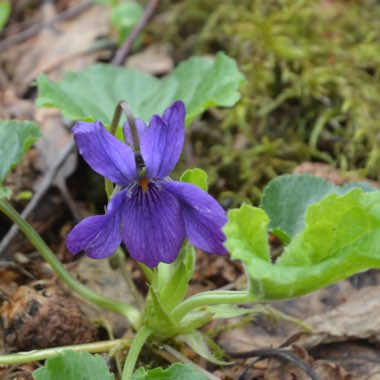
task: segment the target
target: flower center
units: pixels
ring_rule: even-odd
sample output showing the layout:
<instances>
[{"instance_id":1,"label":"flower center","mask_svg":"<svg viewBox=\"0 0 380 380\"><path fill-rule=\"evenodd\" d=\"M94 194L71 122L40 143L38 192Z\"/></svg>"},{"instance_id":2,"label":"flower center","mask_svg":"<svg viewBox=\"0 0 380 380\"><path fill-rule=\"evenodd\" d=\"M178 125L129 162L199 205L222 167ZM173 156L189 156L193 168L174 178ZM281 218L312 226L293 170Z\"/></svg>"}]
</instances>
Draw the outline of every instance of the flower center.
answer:
<instances>
[{"instance_id":1,"label":"flower center","mask_svg":"<svg viewBox=\"0 0 380 380\"><path fill-rule=\"evenodd\" d=\"M143 190L145 193L148 189L148 185L149 181L146 177L142 177L144 178L139 179L139 184L140 186Z\"/></svg>"}]
</instances>

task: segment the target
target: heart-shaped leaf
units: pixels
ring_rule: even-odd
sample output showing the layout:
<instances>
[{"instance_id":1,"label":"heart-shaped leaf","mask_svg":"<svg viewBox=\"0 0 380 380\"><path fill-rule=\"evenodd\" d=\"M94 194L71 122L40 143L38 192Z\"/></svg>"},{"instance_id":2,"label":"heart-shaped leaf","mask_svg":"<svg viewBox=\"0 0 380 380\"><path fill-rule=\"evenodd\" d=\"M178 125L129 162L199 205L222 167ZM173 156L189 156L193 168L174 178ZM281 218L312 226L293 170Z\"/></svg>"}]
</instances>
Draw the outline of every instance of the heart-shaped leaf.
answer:
<instances>
[{"instance_id":1,"label":"heart-shaped leaf","mask_svg":"<svg viewBox=\"0 0 380 380\"><path fill-rule=\"evenodd\" d=\"M282 240L286 242L298 232L304 228L305 214L308 206L319 201L325 196L332 193L343 194L353 188L361 188L366 191L373 191L376 189L367 183L361 182L350 183L343 186L337 186L321 178L307 174L292 174L279 176L270 182L264 189L261 201L261 208L263 208L270 218L269 229ZM281 234L286 234L283 238Z\"/></svg>"},{"instance_id":2,"label":"heart-shaped leaf","mask_svg":"<svg viewBox=\"0 0 380 380\"><path fill-rule=\"evenodd\" d=\"M40 132L38 126L34 122L15 120L0 120L0 184L3 182L6 175L23 157L25 153L40 136Z\"/></svg>"},{"instance_id":3,"label":"heart-shaped leaf","mask_svg":"<svg viewBox=\"0 0 380 380\"><path fill-rule=\"evenodd\" d=\"M196 117L205 110L213 106L233 106L240 97L238 89L244 78L237 68L236 62L223 53L219 53L215 60L201 57L194 57L182 63L169 75L161 80L137 70L117 67L104 64L93 65L78 73L67 73L59 83L53 83L46 76L42 75L37 80L39 95L37 102L38 106L59 108L67 119L92 121L99 120L106 124L110 124L115 107L118 101L127 100L135 116L148 122L149 118L154 114L161 114L173 102L180 99L185 103L187 112L186 117L187 125Z\"/></svg>"},{"instance_id":4,"label":"heart-shaped leaf","mask_svg":"<svg viewBox=\"0 0 380 380\"><path fill-rule=\"evenodd\" d=\"M267 230L269 219L264 210L247 205L243 205L240 209L230 211L228 215L228 222L224 229L227 239L225 244L234 259L238 259L243 262L250 280L252 295L259 300L271 300L295 297L313 291L371 267L380 267L380 191L364 193L361 189L354 189L344 195L332 194L326 196L319 202L308 207L305 218L303 231L298 232L275 263L267 256L269 252Z\"/></svg>"},{"instance_id":5,"label":"heart-shaped leaf","mask_svg":"<svg viewBox=\"0 0 380 380\"><path fill-rule=\"evenodd\" d=\"M76 352L71 350L67 350L57 357L48 359L44 367L40 368L33 372L33 378L36 380L113 380L115 379L114 375L110 373L104 360L99 356L94 356L87 352Z\"/></svg>"},{"instance_id":6,"label":"heart-shaped leaf","mask_svg":"<svg viewBox=\"0 0 380 380\"><path fill-rule=\"evenodd\" d=\"M184 182L191 183L201 188L202 190L207 191L208 189L208 177L206 172L199 168L193 168L195 169L190 169L185 171L180 178L180 181Z\"/></svg>"}]
</instances>

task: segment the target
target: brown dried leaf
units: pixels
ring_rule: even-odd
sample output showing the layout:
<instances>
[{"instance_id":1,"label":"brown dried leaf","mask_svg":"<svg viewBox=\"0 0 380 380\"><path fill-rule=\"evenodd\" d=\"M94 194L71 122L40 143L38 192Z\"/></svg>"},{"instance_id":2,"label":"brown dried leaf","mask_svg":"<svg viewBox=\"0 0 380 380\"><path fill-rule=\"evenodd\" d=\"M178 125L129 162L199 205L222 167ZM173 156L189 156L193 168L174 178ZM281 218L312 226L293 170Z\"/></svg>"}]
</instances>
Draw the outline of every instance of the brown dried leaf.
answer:
<instances>
[{"instance_id":1,"label":"brown dried leaf","mask_svg":"<svg viewBox=\"0 0 380 380\"><path fill-rule=\"evenodd\" d=\"M126 63L126 67L138 69L150 74L155 75L163 75L168 73L173 69L174 65L173 59L170 54L170 46L166 44L154 44L147 47L146 49L139 53L132 55L127 59Z\"/></svg>"},{"instance_id":2,"label":"brown dried leaf","mask_svg":"<svg viewBox=\"0 0 380 380\"><path fill-rule=\"evenodd\" d=\"M360 177L357 173L353 172L347 172L339 170L328 164L319 163L311 162L304 162L295 168L293 172L296 173L312 174L312 175L320 177L337 185L342 185L349 182L358 181L363 181L368 183L375 187L379 187L379 183Z\"/></svg>"},{"instance_id":3,"label":"brown dried leaf","mask_svg":"<svg viewBox=\"0 0 380 380\"><path fill-rule=\"evenodd\" d=\"M108 8L100 5L94 5L88 10L80 14L75 18L55 24L54 27L47 28L43 28L37 36L13 47L10 54L5 55L2 60L5 67L8 67L8 73L13 78L13 82L17 89L17 94L22 94L33 79L39 74L43 72L48 73L50 77L56 80L61 78L66 71L77 71L91 63L104 54L104 50L96 44L96 40L100 37L106 35L108 31L108 18L107 16ZM51 11L51 4L42 8L47 13L46 20L51 19L54 15L55 10ZM45 7L49 7L47 11ZM17 61L17 65L13 64Z\"/></svg>"},{"instance_id":4,"label":"brown dried leaf","mask_svg":"<svg viewBox=\"0 0 380 380\"><path fill-rule=\"evenodd\" d=\"M345 342L333 344L323 345L313 350L312 355L318 359L331 360L346 369L352 375L352 379L359 380L380 380L380 354L379 349L364 342Z\"/></svg>"},{"instance_id":5,"label":"brown dried leaf","mask_svg":"<svg viewBox=\"0 0 380 380\"><path fill-rule=\"evenodd\" d=\"M314 347L323 343L329 343L350 340L365 339L376 343L380 343L380 297L379 299L380 286L372 286L361 289L348 300L336 308L326 313L319 314L305 320L308 323L315 329L312 334L300 332L290 337L285 345L290 342L309 348Z\"/></svg>"},{"instance_id":6,"label":"brown dried leaf","mask_svg":"<svg viewBox=\"0 0 380 380\"><path fill-rule=\"evenodd\" d=\"M63 121L59 111L48 109L37 109L35 113L35 118L40 126L42 137L36 144L39 154L37 165L42 173L44 173L43 181L46 182L49 176L49 182L48 186L44 185L47 189L52 184L58 187L74 218L78 221L82 218L77 211L77 207L72 199L66 186L66 178L72 174L76 167L77 163L77 153L74 149L71 133L63 127ZM68 149L73 149L67 156L57 169L57 159Z\"/></svg>"},{"instance_id":7,"label":"brown dried leaf","mask_svg":"<svg viewBox=\"0 0 380 380\"><path fill-rule=\"evenodd\" d=\"M110 266L107 260L94 260L84 256L79 261L75 262L75 266L69 271L79 280L95 292L109 298L125 302L134 305L134 300L119 270L113 270ZM125 332L128 327L126 319L110 311L103 309L91 304L87 303L83 305L83 307L87 314L94 318L107 320L112 327L116 336L120 336Z\"/></svg>"},{"instance_id":8,"label":"brown dried leaf","mask_svg":"<svg viewBox=\"0 0 380 380\"><path fill-rule=\"evenodd\" d=\"M249 327L242 329L236 329L222 333L217 341L223 348L226 352L244 352L262 348L275 347L279 347L283 341L285 336L277 331L274 331L270 329L267 330L264 326L260 326L257 319Z\"/></svg>"}]
</instances>

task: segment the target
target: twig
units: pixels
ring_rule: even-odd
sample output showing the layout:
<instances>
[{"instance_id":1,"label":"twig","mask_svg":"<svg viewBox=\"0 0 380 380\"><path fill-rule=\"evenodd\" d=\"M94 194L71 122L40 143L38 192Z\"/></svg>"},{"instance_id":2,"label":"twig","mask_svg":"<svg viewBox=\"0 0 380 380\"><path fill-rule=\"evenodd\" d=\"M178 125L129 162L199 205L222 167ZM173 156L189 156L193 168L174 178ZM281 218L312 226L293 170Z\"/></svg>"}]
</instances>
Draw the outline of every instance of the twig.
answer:
<instances>
[{"instance_id":1,"label":"twig","mask_svg":"<svg viewBox=\"0 0 380 380\"><path fill-rule=\"evenodd\" d=\"M259 357L260 359L269 358L274 358L278 359L282 361L289 362L296 366L302 370L313 380L320 380L313 368L303 361L296 355L293 353L283 349L269 348L265 349L261 349L253 350L245 352L228 352L228 355L233 358L239 358L241 359L255 357Z\"/></svg>"},{"instance_id":2,"label":"twig","mask_svg":"<svg viewBox=\"0 0 380 380\"><path fill-rule=\"evenodd\" d=\"M6 39L0 43L0 51L4 50L33 36L38 33L42 29L52 25L58 22L66 20L71 18L81 13L89 8L93 5L93 1L88 1L75 7L70 8L56 16L50 20L34 25L17 34Z\"/></svg>"},{"instance_id":3,"label":"twig","mask_svg":"<svg viewBox=\"0 0 380 380\"><path fill-rule=\"evenodd\" d=\"M259 358L251 360L248 364L242 371L237 374L236 380L246 380L246 375L247 377L248 372L255 364L261 360L262 359Z\"/></svg>"},{"instance_id":4,"label":"twig","mask_svg":"<svg viewBox=\"0 0 380 380\"><path fill-rule=\"evenodd\" d=\"M66 145L62 152L58 156L53 166L49 169L31 200L20 215L25 219L26 219L36 206L49 188L56 175L58 170L62 165L75 146L73 138ZM0 256L18 232L18 226L14 223L8 232L0 243Z\"/></svg>"},{"instance_id":5,"label":"twig","mask_svg":"<svg viewBox=\"0 0 380 380\"><path fill-rule=\"evenodd\" d=\"M28 271L21 265L17 263L8 261L0 261L0 268L13 268L19 270L20 272L21 273L27 277L32 280L35 280L36 278L35 276Z\"/></svg>"},{"instance_id":6,"label":"twig","mask_svg":"<svg viewBox=\"0 0 380 380\"><path fill-rule=\"evenodd\" d=\"M136 25L128 37L122 45L117 51L111 63L111 64L115 66L119 66L123 64L133 45L133 44L143 28L144 28L146 24L153 14L160 1L161 0L150 0L150 1L145 9L143 14L141 18Z\"/></svg>"}]
</instances>

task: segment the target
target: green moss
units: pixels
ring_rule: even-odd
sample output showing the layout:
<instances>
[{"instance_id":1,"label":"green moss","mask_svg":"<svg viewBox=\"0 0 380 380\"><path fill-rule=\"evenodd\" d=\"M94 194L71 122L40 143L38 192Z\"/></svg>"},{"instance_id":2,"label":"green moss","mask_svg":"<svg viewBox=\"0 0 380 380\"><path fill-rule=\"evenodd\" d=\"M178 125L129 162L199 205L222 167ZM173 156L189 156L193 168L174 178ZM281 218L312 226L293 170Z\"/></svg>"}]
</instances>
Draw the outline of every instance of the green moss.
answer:
<instances>
[{"instance_id":1,"label":"green moss","mask_svg":"<svg viewBox=\"0 0 380 380\"><path fill-rule=\"evenodd\" d=\"M213 138L212 144L202 140L202 148L199 152L199 159L211 174L210 179L215 191L223 191L222 198L228 198L233 191L233 204L247 198L256 200L262 184L274 176L289 171L300 162L307 160L329 162L344 170L361 170L362 174L377 179L380 161L379 144L380 120L380 10L375 0L238 0L184 0L169 8L171 27L165 31L165 37L176 45L176 56L180 58L192 54L208 54L223 50L236 59L248 80L243 90L243 96L240 105L217 116L217 122L211 120L207 125L219 138Z\"/></svg>"}]
</instances>

